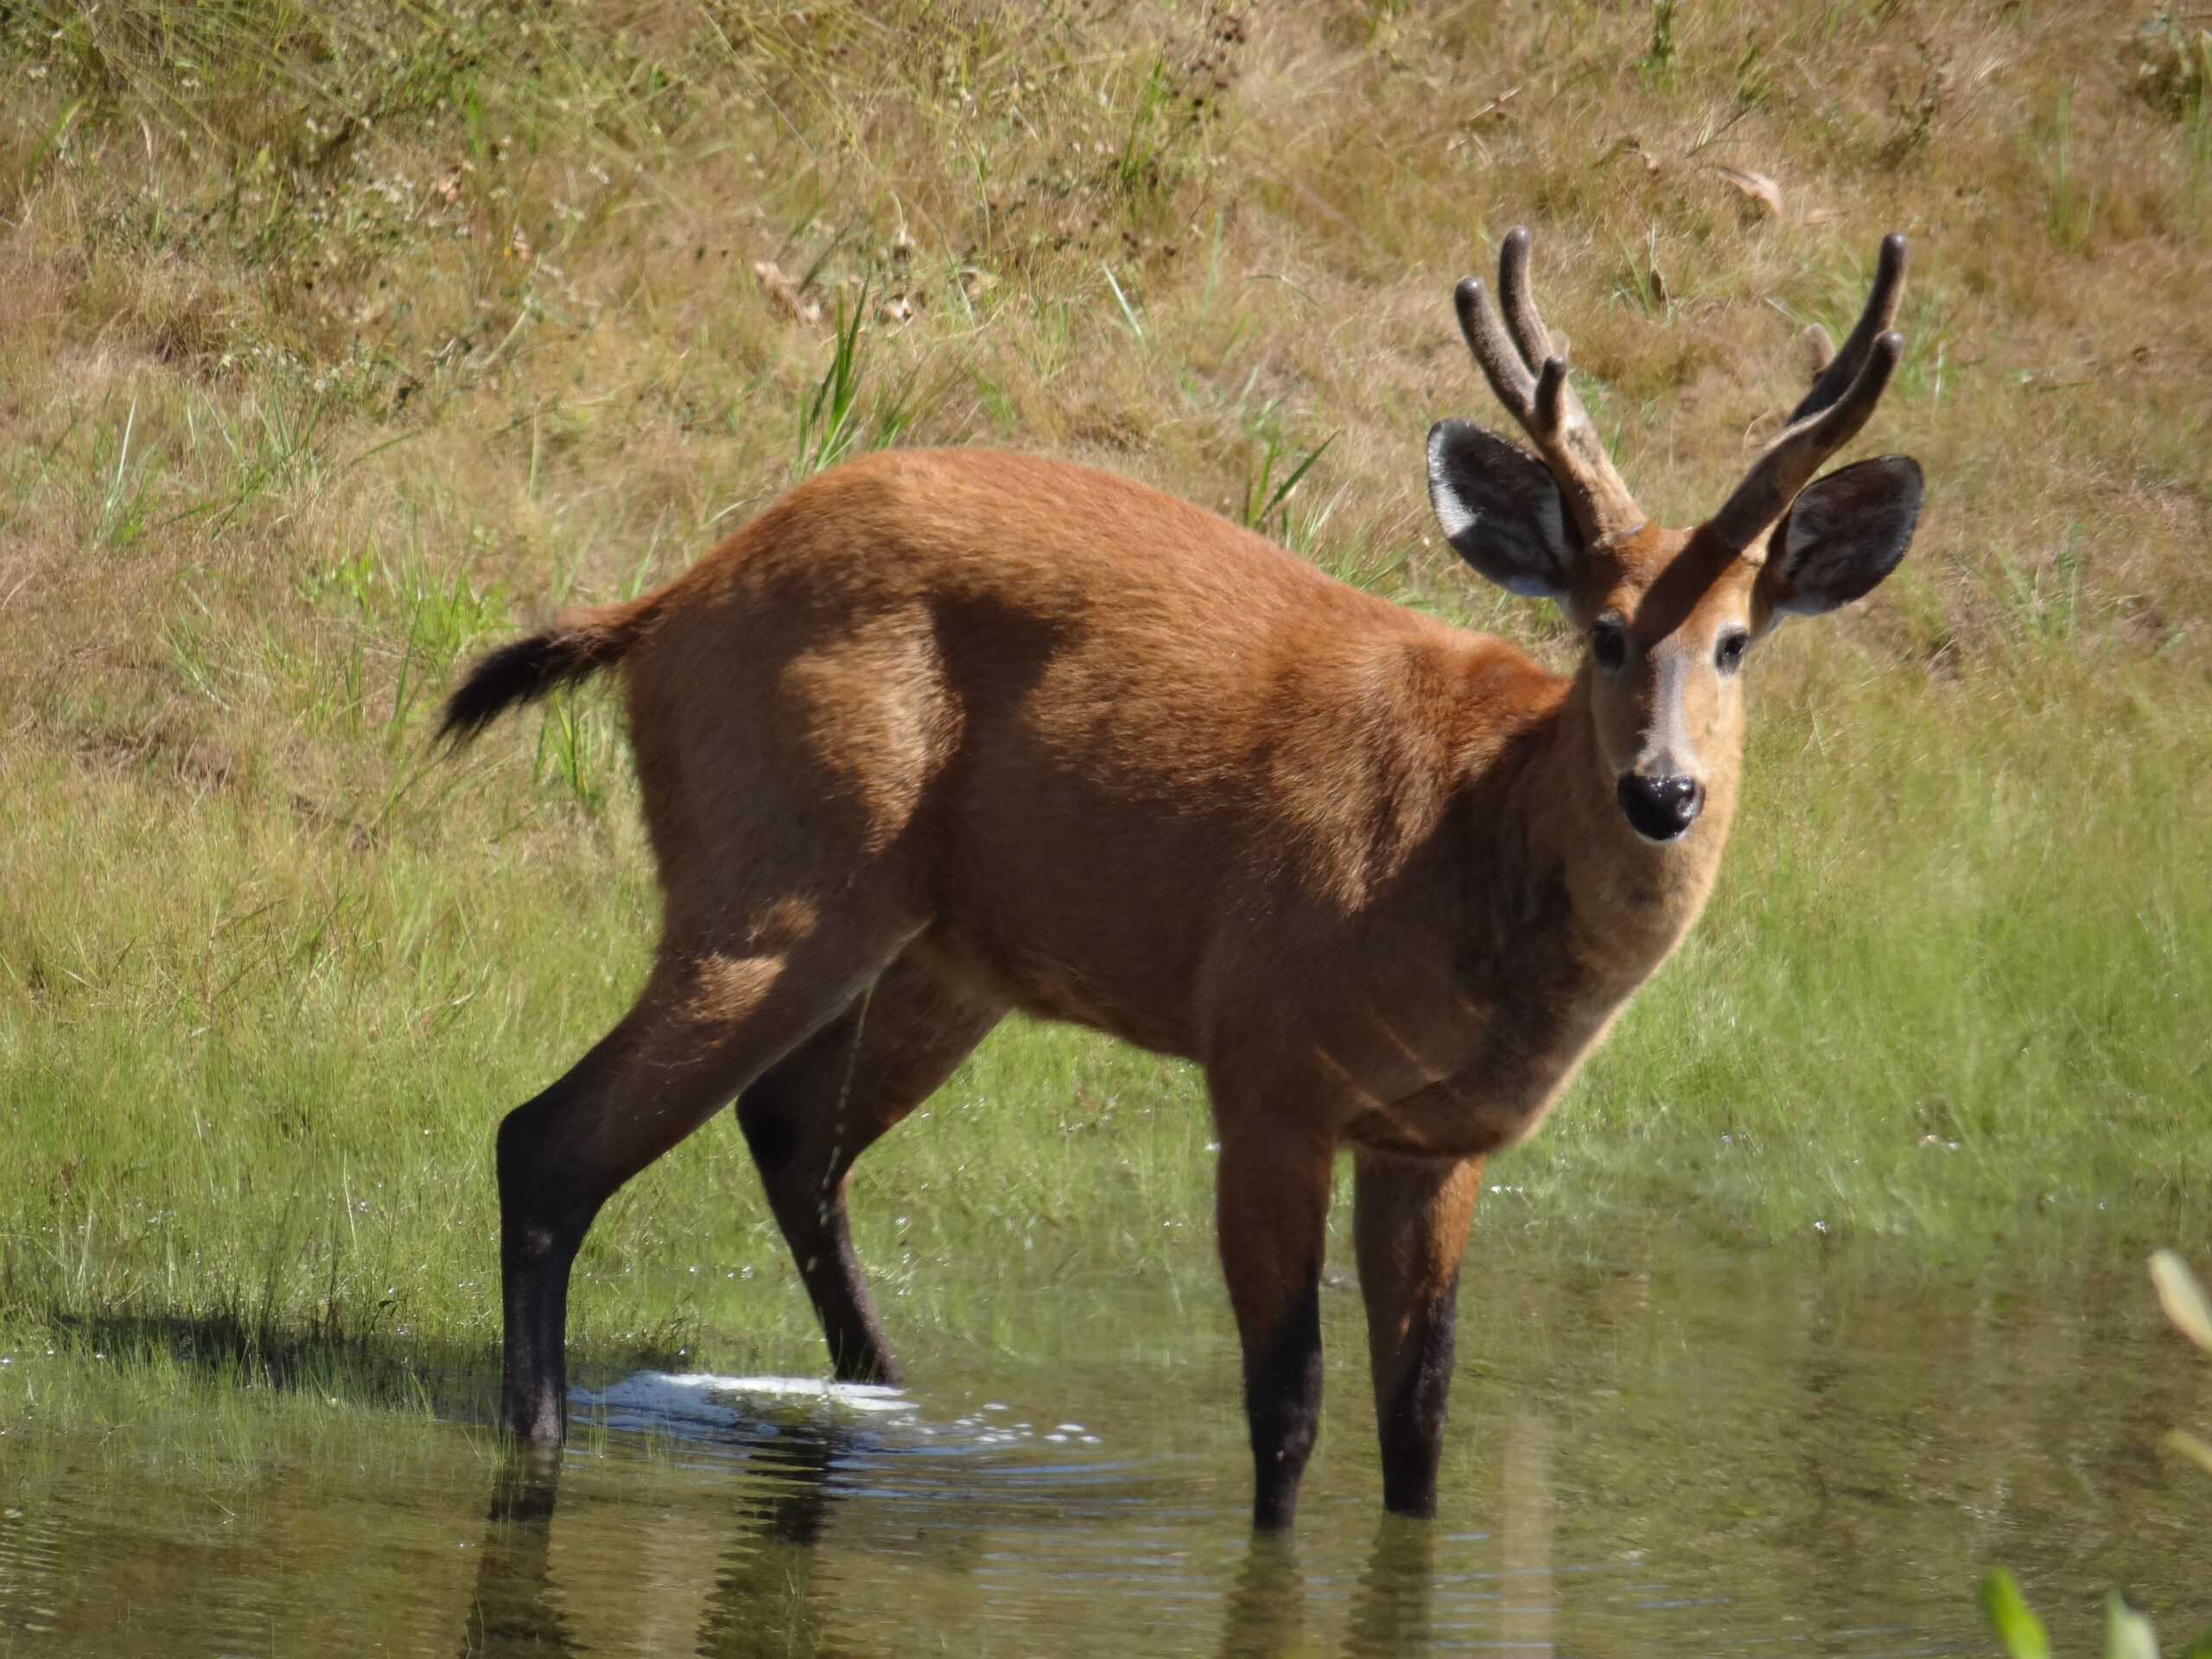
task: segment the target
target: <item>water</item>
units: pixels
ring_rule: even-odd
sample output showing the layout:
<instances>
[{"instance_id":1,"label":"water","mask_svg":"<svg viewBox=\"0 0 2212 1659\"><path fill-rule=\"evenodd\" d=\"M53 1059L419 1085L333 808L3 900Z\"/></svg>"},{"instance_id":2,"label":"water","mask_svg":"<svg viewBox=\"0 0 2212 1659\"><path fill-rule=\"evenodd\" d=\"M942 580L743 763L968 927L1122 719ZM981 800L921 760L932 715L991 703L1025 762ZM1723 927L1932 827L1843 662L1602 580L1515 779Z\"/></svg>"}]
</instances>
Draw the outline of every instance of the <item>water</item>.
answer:
<instances>
[{"instance_id":1,"label":"water","mask_svg":"<svg viewBox=\"0 0 2212 1659\"><path fill-rule=\"evenodd\" d=\"M809 1383L598 1373L576 1404L587 1425L551 1479L509 1465L480 1426L353 1403L260 1396L225 1433L188 1450L152 1429L0 1438L0 1653L133 1655L1077 1655L1221 1654L1895 1655L1991 1652L1972 1595L1988 1566L2010 1564L2065 1644L2087 1651L2105 1591L2127 1588L2176 1645L2212 1618L2212 1484L2158 1449L2165 1427L2212 1424L2212 1371L2164 1326L2134 1262L2015 1276L1897 1270L1861 1255L1729 1252L1678 1241L1564 1256L1490 1241L1470 1257L1442 1516L1427 1526L1381 1516L1355 1292L1341 1282L1328 1294L1331 1407L1294 1537L1256 1545L1243 1523L1247 1476L1226 1309L1185 1284L997 1285L1051 1334L1023 1353L909 1341L910 1390L843 1395Z\"/></svg>"}]
</instances>

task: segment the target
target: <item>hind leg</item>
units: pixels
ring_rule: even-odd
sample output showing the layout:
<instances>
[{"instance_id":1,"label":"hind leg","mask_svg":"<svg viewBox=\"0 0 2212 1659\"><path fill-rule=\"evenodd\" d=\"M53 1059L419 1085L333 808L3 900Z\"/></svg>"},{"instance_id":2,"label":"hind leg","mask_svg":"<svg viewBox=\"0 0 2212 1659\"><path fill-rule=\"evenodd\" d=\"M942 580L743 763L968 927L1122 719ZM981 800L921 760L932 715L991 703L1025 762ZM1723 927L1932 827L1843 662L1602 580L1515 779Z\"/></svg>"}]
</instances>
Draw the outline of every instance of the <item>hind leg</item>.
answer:
<instances>
[{"instance_id":1,"label":"hind leg","mask_svg":"<svg viewBox=\"0 0 2212 1659\"><path fill-rule=\"evenodd\" d=\"M812 910L796 906L772 914L741 946L701 950L667 941L646 987L626 1018L568 1074L504 1120L497 1137L505 1322L504 1421L515 1434L537 1446L557 1446L565 1432L565 1313L571 1264L591 1221L613 1193L847 1006L904 944L911 930L887 922L868 927L818 923Z\"/></svg>"},{"instance_id":2,"label":"hind leg","mask_svg":"<svg viewBox=\"0 0 2212 1659\"><path fill-rule=\"evenodd\" d=\"M859 1155L931 1094L1002 1018L1003 1006L949 986L907 955L895 963L851 1007L743 1090L735 1110L761 1176L766 1194L823 1327L837 1378L896 1383L900 1376L874 1307L849 1232L844 1193L849 1173Z\"/></svg>"}]
</instances>

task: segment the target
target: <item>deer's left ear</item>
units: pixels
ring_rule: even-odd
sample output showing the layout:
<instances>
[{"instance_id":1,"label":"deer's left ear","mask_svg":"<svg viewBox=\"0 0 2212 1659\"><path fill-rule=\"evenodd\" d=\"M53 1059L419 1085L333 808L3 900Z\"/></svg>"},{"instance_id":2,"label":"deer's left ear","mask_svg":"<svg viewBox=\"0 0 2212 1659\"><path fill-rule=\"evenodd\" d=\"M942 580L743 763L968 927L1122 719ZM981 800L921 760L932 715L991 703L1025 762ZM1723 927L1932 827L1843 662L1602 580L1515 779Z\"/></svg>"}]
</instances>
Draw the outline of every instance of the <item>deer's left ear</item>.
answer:
<instances>
[{"instance_id":1,"label":"deer's left ear","mask_svg":"<svg viewBox=\"0 0 2212 1659\"><path fill-rule=\"evenodd\" d=\"M1890 455L1864 461L1821 478L1802 492L1771 535L1758 589L1770 613L1820 614L1868 594L1896 568L1908 550L1924 494L1919 463L1907 456Z\"/></svg>"}]
</instances>

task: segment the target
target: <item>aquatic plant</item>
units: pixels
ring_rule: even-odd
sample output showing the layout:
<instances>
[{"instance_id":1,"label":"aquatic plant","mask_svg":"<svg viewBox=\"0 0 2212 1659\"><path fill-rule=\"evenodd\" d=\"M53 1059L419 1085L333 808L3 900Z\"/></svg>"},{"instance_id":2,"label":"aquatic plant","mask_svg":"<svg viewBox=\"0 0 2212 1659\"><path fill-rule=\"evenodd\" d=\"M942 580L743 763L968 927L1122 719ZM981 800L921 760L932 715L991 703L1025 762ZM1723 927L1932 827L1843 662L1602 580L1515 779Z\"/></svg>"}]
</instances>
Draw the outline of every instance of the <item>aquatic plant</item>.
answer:
<instances>
[{"instance_id":1,"label":"aquatic plant","mask_svg":"<svg viewBox=\"0 0 2212 1659\"><path fill-rule=\"evenodd\" d=\"M2050 1647L2043 1623L2031 1609L2010 1572L1998 1567L1986 1576L1980 1589L1982 1609L2011 1659L2050 1659ZM2150 1272L2163 1310L2175 1325L2212 1359L2212 1303L2181 1255L2171 1249L2160 1249L2150 1258ZM2116 1591L2107 1598L2104 1659L2158 1659L2160 1651L2151 1623ZM2177 1427L2166 1434L2166 1446L2212 1475L2212 1445ZM2212 1627L2206 1628L2181 1652L2180 1659L2212 1659Z\"/></svg>"}]
</instances>

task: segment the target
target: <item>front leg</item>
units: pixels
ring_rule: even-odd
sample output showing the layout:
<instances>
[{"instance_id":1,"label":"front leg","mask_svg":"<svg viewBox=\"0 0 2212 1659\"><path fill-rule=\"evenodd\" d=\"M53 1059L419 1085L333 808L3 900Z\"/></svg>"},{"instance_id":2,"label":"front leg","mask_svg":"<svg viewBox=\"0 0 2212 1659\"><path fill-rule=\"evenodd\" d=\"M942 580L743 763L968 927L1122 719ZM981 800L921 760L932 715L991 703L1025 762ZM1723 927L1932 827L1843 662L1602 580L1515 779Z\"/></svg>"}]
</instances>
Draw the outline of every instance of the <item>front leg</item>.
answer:
<instances>
[{"instance_id":1,"label":"front leg","mask_svg":"<svg viewBox=\"0 0 2212 1659\"><path fill-rule=\"evenodd\" d=\"M1246 1408L1255 1472L1253 1525L1263 1532L1287 1528L1294 1516L1299 1484L1317 1437L1322 1388L1319 1299L1333 1147L1274 1123L1223 1124L1217 1181L1217 1221L1220 1251L1243 1348Z\"/></svg>"},{"instance_id":2,"label":"front leg","mask_svg":"<svg viewBox=\"0 0 2212 1659\"><path fill-rule=\"evenodd\" d=\"M1455 1346L1455 1309L1459 1267L1482 1170L1483 1159L1415 1158L1362 1148L1355 1154L1355 1230L1357 1258L1366 1309L1386 1507L1393 1513L1426 1518L1435 1514L1437 1475Z\"/></svg>"}]
</instances>

